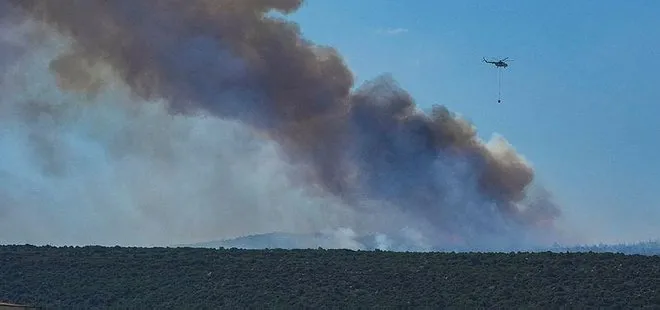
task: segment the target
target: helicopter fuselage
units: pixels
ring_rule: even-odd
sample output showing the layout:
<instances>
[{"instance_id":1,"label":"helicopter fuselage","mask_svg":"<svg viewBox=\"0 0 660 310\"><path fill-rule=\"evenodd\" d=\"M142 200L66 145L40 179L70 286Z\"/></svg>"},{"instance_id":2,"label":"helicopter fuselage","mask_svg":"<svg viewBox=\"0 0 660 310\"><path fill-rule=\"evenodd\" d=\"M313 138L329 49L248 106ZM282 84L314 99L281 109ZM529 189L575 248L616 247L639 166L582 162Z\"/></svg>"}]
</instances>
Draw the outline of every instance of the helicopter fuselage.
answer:
<instances>
[{"instance_id":1,"label":"helicopter fuselage","mask_svg":"<svg viewBox=\"0 0 660 310\"><path fill-rule=\"evenodd\" d=\"M502 61L494 62L485 61L488 63L493 64L497 67L507 67L508 65L508 64Z\"/></svg>"},{"instance_id":2,"label":"helicopter fuselage","mask_svg":"<svg viewBox=\"0 0 660 310\"><path fill-rule=\"evenodd\" d=\"M497 67L501 67L505 68L509 66L508 65L504 60L507 60L505 59L497 61L489 61L485 59L482 60L486 63L487 63L495 65Z\"/></svg>"}]
</instances>

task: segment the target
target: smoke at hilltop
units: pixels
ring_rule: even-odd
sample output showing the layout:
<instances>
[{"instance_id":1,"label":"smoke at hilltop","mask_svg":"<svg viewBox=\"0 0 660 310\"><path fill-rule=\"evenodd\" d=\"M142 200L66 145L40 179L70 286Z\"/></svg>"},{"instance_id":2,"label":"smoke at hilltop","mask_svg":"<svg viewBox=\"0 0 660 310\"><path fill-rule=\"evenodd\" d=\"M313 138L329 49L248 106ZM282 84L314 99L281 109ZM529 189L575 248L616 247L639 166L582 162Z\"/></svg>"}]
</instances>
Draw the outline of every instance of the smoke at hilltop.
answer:
<instances>
[{"instance_id":1,"label":"smoke at hilltop","mask_svg":"<svg viewBox=\"0 0 660 310\"><path fill-rule=\"evenodd\" d=\"M431 243L451 239L476 245L533 242L555 237L553 223L560 212L545 189L534 183L534 171L502 137L487 145L478 140L474 128L440 105L427 115L418 111L413 98L390 77L379 77L353 91L353 76L335 50L303 39L294 23L266 15L273 10L286 14L300 8L301 0L264 0L72 1L6 0L0 4L14 8L3 19L2 65L8 68L3 78L1 151L9 156L0 170L3 221L2 235L5 240L23 240L23 235L47 236L53 225L62 231L57 240L97 242L93 233L75 237L77 231L96 231L103 241L164 242L171 239L208 238L278 230L303 232L343 226L366 232L408 229L419 230ZM18 222L42 218L44 233L32 231ZM49 221L53 216L67 224Z\"/></svg>"}]
</instances>

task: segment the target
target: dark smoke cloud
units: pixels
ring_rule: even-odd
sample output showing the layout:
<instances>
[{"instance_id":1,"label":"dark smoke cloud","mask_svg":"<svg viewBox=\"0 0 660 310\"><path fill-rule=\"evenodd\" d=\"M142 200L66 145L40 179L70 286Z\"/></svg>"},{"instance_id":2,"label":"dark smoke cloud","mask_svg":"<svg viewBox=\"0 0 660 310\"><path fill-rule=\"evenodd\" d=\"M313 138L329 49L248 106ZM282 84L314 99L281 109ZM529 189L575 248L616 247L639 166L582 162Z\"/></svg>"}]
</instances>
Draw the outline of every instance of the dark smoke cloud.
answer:
<instances>
[{"instance_id":1,"label":"dark smoke cloud","mask_svg":"<svg viewBox=\"0 0 660 310\"><path fill-rule=\"evenodd\" d=\"M298 164L297 173L290 176L300 183L320 187L323 193L338 197L355 209L360 209L368 202L399 210L419 219L419 225L436 234L455 234L470 242L489 242L499 236L520 236L522 231L534 234L552 234L552 223L561 214L547 192L534 182L534 170L501 138L488 145L479 140L472 125L457 117L445 107L436 106L430 114L419 113L412 97L389 76L378 78L351 92L353 76L338 53L333 48L318 46L302 38L296 24L267 15L274 10L287 15L302 6L302 0L172 0L150 1L118 0L111 1L91 0L7 0L13 6L72 40L71 49L50 63L50 69L56 74L60 88L93 96L102 90L105 82L99 75L102 66L107 66L142 100L167 100L171 114L209 114L219 118L236 120L251 126L279 143L290 161ZM539 195L530 191L540 187Z\"/></svg>"}]
</instances>

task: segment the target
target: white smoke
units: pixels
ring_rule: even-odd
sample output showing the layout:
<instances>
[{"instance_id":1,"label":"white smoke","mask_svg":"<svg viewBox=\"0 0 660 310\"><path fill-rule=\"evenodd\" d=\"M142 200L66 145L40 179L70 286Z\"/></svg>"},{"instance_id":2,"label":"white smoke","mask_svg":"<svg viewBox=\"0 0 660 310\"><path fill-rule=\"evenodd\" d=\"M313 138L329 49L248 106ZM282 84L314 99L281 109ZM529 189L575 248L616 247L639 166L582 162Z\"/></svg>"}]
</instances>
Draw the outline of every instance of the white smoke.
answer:
<instances>
[{"instance_id":1,"label":"white smoke","mask_svg":"<svg viewBox=\"0 0 660 310\"><path fill-rule=\"evenodd\" d=\"M169 115L163 102L140 102L130 94L127 88L109 77L112 72L99 70L98 74L107 80L106 87L94 98L61 91L55 78L49 71L49 62L68 47L65 40L28 23L17 26L4 24L0 33L0 67L4 68L0 90L0 226L0 243L162 245L230 237L274 231L309 232L331 228L352 218L348 209L329 199L309 197L302 188L290 186L286 174L293 169L279 159L277 147L240 124L212 117Z\"/></svg>"}]
</instances>

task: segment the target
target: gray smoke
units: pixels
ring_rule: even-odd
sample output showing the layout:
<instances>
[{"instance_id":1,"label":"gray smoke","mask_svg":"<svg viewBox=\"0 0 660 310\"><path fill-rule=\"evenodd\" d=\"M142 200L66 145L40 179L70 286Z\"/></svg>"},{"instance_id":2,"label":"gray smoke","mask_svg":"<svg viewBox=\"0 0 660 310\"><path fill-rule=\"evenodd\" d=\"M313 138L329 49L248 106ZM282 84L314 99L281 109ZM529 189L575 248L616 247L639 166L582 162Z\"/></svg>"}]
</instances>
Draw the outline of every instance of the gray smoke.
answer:
<instances>
[{"instance_id":1,"label":"gray smoke","mask_svg":"<svg viewBox=\"0 0 660 310\"><path fill-rule=\"evenodd\" d=\"M446 107L435 107L429 115L419 112L412 97L390 77L380 77L351 92L353 76L333 48L319 47L301 37L296 24L266 15L273 9L286 14L300 7L301 1L250 0L76 1L4 0L2 22L2 105L0 148L4 157L0 171L2 223L0 239L7 242L120 243L174 243L276 231L303 233L332 229L347 232L396 234L412 231L432 245L458 242L477 247L498 247L554 241L560 236L553 223L560 213L547 191L534 182L534 171L501 136L486 145L477 139L474 126L454 116Z\"/></svg>"}]
</instances>

